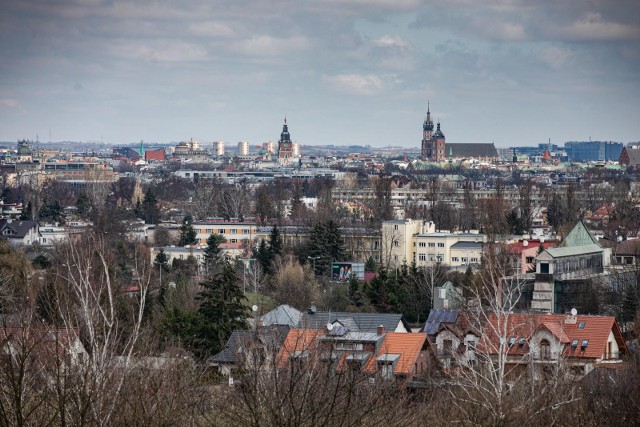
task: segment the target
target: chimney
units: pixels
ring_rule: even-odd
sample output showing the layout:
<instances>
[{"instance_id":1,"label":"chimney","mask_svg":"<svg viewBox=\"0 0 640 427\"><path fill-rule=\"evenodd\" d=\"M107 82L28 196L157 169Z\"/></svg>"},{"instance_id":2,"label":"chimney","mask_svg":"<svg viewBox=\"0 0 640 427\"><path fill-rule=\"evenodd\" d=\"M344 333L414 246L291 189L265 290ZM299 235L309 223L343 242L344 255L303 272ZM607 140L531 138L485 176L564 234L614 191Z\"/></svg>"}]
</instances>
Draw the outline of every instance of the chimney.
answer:
<instances>
[{"instance_id":1,"label":"chimney","mask_svg":"<svg viewBox=\"0 0 640 427\"><path fill-rule=\"evenodd\" d=\"M384 335L385 331L385 329L383 325L379 325L377 328L377 335L379 336Z\"/></svg>"}]
</instances>

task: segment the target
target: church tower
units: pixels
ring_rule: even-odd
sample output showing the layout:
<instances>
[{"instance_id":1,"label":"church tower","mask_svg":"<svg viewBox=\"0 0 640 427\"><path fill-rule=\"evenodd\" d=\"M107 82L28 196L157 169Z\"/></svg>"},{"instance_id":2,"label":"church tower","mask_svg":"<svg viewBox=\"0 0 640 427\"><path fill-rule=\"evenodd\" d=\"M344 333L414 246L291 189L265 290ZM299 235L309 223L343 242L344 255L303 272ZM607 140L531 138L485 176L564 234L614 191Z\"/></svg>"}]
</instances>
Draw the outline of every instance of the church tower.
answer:
<instances>
[{"instance_id":1,"label":"church tower","mask_svg":"<svg viewBox=\"0 0 640 427\"><path fill-rule=\"evenodd\" d=\"M430 113L429 102L428 107L427 115L424 121L423 126L423 136L421 148L421 156L424 160L431 159L432 155L432 136L434 125Z\"/></svg>"},{"instance_id":2,"label":"church tower","mask_svg":"<svg viewBox=\"0 0 640 427\"><path fill-rule=\"evenodd\" d=\"M293 157L293 145L291 141L287 123L286 116L284 120L283 129L280 138L278 142L278 160L283 163L289 163L291 158Z\"/></svg>"},{"instance_id":3,"label":"church tower","mask_svg":"<svg viewBox=\"0 0 640 427\"><path fill-rule=\"evenodd\" d=\"M436 131L432 138L433 143L432 144L433 149L432 154L431 160L439 162L445 159L445 137L441 130L439 121L438 123Z\"/></svg>"}]
</instances>

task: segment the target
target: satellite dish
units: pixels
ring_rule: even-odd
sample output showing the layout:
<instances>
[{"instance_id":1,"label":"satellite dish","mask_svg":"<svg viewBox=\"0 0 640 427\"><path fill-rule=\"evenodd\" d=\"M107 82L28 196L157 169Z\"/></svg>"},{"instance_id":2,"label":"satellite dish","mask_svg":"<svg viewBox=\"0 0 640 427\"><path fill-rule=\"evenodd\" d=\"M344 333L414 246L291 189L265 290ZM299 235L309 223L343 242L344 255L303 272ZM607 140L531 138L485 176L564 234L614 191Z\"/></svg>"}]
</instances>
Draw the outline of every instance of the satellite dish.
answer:
<instances>
[{"instance_id":1,"label":"satellite dish","mask_svg":"<svg viewBox=\"0 0 640 427\"><path fill-rule=\"evenodd\" d=\"M258 306L257 305L253 305L252 307L252 311L255 312L259 311L258 310Z\"/></svg>"},{"instance_id":2,"label":"satellite dish","mask_svg":"<svg viewBox=\"0 0 640 427\"><path fill-rule=\"evenodd\" d=\"M310 311L312 314L316 313L317 309L318 308L314 305L311 305L310 307Z\"/></svg>"},{"instance_id":3,"label":"satellite dish","mask_svg":"<svg viewBox=\"0 0 640 427\"><path fill-rule=\"evenodd\" d=\"M332 323L328 322L326 326L326 327L328 331L332 331L334 327L334 325Z\"/></svg>"},{"instance_id":4,"label":"satellite dish","mask_svg":"<svg viewBox=\"0 0 640 427\"><path fill-rule=\"evenodd\" d=\"M577 314L577 310L576 308L572 308L571 310L571 314L572 316L576 316Z\"/></svg>"}]
</instances>

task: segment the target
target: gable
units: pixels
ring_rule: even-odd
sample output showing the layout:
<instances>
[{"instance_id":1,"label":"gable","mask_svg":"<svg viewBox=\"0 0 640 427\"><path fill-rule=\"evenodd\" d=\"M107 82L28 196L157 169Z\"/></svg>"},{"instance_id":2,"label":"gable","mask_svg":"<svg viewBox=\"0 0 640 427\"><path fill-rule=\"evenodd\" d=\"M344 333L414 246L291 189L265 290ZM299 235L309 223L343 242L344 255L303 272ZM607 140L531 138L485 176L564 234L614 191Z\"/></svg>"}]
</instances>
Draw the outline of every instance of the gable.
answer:
<instances>
[{"instance_id":1,"label":"gable","mask_svg":"<svg viewBox=\"0 0 640 427\"><path fill-rule=\"evenodd\" d=\"M594 244L600 246L599 242L591 233L586 227L582 221L578 221L578 222L567 236L563 242L561 243L560 247L565 247L584 246Z\"/></svg>"}]
</instances>

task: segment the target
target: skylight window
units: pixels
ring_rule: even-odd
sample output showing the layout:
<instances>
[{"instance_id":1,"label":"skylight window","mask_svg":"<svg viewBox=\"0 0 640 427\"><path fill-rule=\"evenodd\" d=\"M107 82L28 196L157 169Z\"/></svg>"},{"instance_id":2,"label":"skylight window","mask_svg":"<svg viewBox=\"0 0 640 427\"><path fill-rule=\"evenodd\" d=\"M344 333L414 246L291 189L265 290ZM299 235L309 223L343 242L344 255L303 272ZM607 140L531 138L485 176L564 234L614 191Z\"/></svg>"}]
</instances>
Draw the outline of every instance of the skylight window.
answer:
<instances>
[{"instance_id":1,"label":"skylight window","mask_svg":"<svg viewBox=\"0 0 640 427\"><path fill-rule=\"evenodd\" d=\"M585 340L587 339L583 340L581 345L581 349L583 352L586 348L588 344L589 340Z\"/></svg>"},{"instance_id":2,"label":"skylight window","mask_svg":"<svg viewBox=\"0 0 640 427\"><path fill-rule=\"evenodd\" d=\"M577 349L578 343L578 339L573 339L571 345L571 347L575 349L576 347Z\"/></svg>"},{"instance_id":3,"label":"skylight window","mask_svg":"<svg viewBox=\"0 0 640 427\"><path fill-rule=\"evenodd\" d=\"M583 329L585 328L586 322L582 321L578 323L578 329Z\"/></svg>"},{"instance_id":4,"label":"skylight window","mask_svg":"<svg viewBox=\"0 0 640 427\"><path fill-rule=\"evenodd\" d=\"M515 344L516 338L517 337L513 336L509 338L508 344L509 346L513 346Z\"/></svg>"},{"instance_id":5,"label":"skylight window","mask_svg":"<svg viewBox=\"0 0 640 427\"><path fill-rule=\"evenodd\" d=\"M521 347L523 346L525 342L525 338L520 338L518 341L518 346Z\"/></svg>"}]
</instances>

